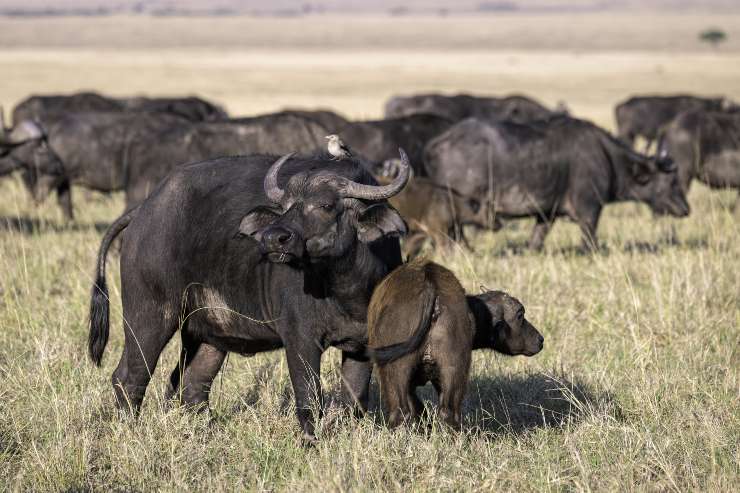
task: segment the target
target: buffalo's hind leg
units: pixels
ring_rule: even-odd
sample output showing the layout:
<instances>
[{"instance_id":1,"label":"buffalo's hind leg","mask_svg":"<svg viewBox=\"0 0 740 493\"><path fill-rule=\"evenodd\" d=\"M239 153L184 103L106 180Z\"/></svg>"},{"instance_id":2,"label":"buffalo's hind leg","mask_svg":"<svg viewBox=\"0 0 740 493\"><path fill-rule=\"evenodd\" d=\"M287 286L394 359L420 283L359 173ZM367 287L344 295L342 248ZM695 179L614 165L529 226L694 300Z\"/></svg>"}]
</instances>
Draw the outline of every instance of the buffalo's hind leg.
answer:
<instances>
[{"instance_id":1,"label":"buffalo's hind leg","mask_svg":"<svg viewBox=\"0 0 740 493\"><path fill-rule=\"evenodd\" d=\"M413 420L421 410L421 405L412 386L412 374L415 369L409 362L397 361L383 366L378 369L378 377L380 381L381 393L388 415L387 423L389 428L394 428L400 425L406 420Z\"/></svg>"},{"instance_id":2,"label":"buffalo's hind leg","mask_svg":"<svg viewBox=\"0 0 740 493\"><path fill-rule=\"evenodd\" d=\"M119 408L137 414L143 400L148 384L155 369L161 352L174 334L177 328L176 321L167 320L163 315L163 308L154 303L151 298L147 301L142 301L141 293L137 293L136 304L126 299L126 295L132 290L122 290L124 298L124 327L125 339L123 352L118 365L112 376L112 380L117 404Z\"/></svg>"},{"instance_id":3,"label":"buffalo's hind leg","mask_svg":"<svg viewBox=\"0 0 740 493\"><path fill-rule=\"evenodd\" d=\"M194 356L190 359L189 363L184 369L181 394L183 403L188 407L200 411L204 411L208 410L208 403L212 383L222 366L226 355L225 352L207 343L201 343L197 348Z\"/></svg>"},{"instance_id":4,"label":"buffalo's hind leg","mask_svg":"<svg viewBox=\"0 0 740 493\"><path fill-rule=\"evenodd\" d=\"M462 405L466 389L469 364L469 357L467 363L463 357L463 361L458 362L459 366L455 365L447 366L440 369L439 382L434 384L439 396L439 417L449 426L454 429L459 430L462 422Z\"/></svg>"},{"instance_id":5,"label":"buffalo's hind leg","mask_svg":"<svg viewBox=\"0 0 740 493\"><path fill-rule=\"evenodd\" d=\"M170 376L170 384L166 395L167 399L178 398L181 403L195 410L204 411L208 409L209 396L212 383L222 366L225 359L226 353L211 345L194 338L193 333L201 333L194 326L201 322L195 317L182 324L181 333L182 346L178 363Z\"/></svg>"}]
</instances>

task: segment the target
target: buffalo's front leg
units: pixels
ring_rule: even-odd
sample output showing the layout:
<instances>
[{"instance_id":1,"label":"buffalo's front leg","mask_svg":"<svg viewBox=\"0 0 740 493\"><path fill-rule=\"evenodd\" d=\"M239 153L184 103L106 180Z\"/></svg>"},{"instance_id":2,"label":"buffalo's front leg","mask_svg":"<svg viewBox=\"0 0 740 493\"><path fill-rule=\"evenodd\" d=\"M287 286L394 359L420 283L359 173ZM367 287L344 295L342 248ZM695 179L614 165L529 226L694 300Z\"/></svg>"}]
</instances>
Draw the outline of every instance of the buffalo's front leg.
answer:
<instances>
[{"instance_id":1,"label":"buffalo's front leg","mask_svg":"<svg viewBox=\"0 0 740 493\"><path fill-rule=\"evenodd\" d=\"M343 401L351 407L354 411L356 416L360 417L367 411L369 394L369 387L372 370L372 362L355 354L342 351L342 385Z\"/></svg>"},{"instance_id":2,"label":"buffalo's front leg","mask_svg":"<svg viewBox=\"0 0 740 493\"><path fill-rule=\"evenodd\" d=\"M70 221L74 219L74 215L72 201L71 187L69 181L66 181L57 187L57 202L63 213L66 218Z\"/></svg>"},{"instance_id":3,"label":"buffalo's front leg","mask_svg":"<svg viewBox=\"0 0 740 493\"><path fill-rule=\"evenodd\" d=\"M536 218L536 223L533 228L529 243L529 248L536 251L539 251L543 249L545 239L551 228L553 223L549 218L539 215Z\"/></svg>"},{"instance_id":4,"label":"buffalo's front leg","mask_svg":"<svg viewBox=\"0 0 740 493\"><path fill-rule=\"evenodd\" d=\"M289 372L295 397L297 419L303 433L302 438L308 445L316 443L315 424L313 410L317 410L320 417L323 407L323 400L320 379L320 362L323 349L317 344L306 341L292 341L286 345L286 354Z\"/></svg>"}]
</instances>

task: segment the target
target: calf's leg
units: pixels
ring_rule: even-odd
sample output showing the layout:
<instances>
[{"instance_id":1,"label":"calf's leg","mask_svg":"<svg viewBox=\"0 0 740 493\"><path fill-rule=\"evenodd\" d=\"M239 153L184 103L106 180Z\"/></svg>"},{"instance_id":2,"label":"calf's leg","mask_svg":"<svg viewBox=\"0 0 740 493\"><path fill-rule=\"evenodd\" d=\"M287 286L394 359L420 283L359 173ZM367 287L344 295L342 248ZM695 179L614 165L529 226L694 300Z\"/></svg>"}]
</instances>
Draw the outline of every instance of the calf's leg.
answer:
<instances>
[{"instance_id":1,"label":"calf's leg","mask_svg":"<svg viewBox=\"0 0 740 493\"><path fill-rule=\"evenodd\" d=\"M460 429L462 421L462 405L466 389L470 365L471 355L470 351L466 351L467 354L458 354L456 358L446 358L445 365L439 365L439 375L437 381L433 383L439 395L439 416L446 424L455 429Z\"/></svg>"},{"instance_id":2,"label":"calf's leg","mask_svg":"<svg viewBox=\"0 0 740 493\"><path fill-rule=\"evenodd\" d=\"M380 382L382 399L388 413L388 419L387 423L390 428L394 428L403 423L405 419L414 419L420 410L420 404L411 385L411 377L414 370L414 365L404 359L393 362L378 368L378 374Z\"/></svg>"}]
</instances>

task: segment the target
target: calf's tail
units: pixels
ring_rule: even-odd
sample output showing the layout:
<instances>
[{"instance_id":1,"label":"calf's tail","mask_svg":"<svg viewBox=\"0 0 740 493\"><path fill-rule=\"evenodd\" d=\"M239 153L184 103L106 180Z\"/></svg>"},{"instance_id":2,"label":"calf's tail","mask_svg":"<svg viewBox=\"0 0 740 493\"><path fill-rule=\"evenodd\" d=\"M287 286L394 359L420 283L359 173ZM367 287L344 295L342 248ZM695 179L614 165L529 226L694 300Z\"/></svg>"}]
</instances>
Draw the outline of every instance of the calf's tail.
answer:
<instances>
[{"instance_id":1,"label":"calf's tail","mask_svg":"<svg viewBox=\"0 0 740 493\"><path fill-rule=\"evenodd\" d=\"M105 278L106 262L107 253L113 241L129 224L138 209L137 206L118 218L109 228L102 240L97 259L97 264L94 284L91 291L89 322L88 348L89 356L96 366L100 366L104 350L107 344L109 336L109 299L107 286Z\"/></svg>"},{"instance_id":2,"label":"calf's tail","mask_svg":"<svg viewBox=\"0 0 740 493\"><path fill-rule=\"evenodd\" d=\"M380 366L387 364L404 356L418 349L424 341L429 332L433 321L437 316L439 311L438 298L432 285L429 282L422 293L420 302L421 312L417 326L410 338L403 342L381 347L367 349L367 356Z\"/></svg>"}]
</instances>

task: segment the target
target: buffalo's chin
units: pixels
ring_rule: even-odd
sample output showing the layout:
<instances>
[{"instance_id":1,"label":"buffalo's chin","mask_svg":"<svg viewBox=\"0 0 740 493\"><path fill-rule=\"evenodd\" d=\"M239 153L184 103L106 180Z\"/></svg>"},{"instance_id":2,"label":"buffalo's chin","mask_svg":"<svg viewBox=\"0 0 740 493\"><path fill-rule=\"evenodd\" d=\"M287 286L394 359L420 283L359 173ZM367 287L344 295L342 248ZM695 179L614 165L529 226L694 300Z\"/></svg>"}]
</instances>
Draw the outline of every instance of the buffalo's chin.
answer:
<instances>
[{"instance_id":1,"label":"buffalo's chin","mask_svg":"<svg viewBox=\"0 0 740 493\"><path fill-rule=\"evenodd\" d=\"M293 254L285 252L269 252L265 255L269 261L273 263L290 263L298 258Z\"/></svg>"},{"instance_id":2,"label":"buffalo's chin","mask_svg":"<svg viewBox=\"0 0 740 493\"><path fill-rule=\"evenodd\" d=\"M690 210L687 206L672 205L664 207L654 208L653 207L653 211L656 216L670 216L679 218L686 217L690 214Z\"/></svg>"}]
</instances>

